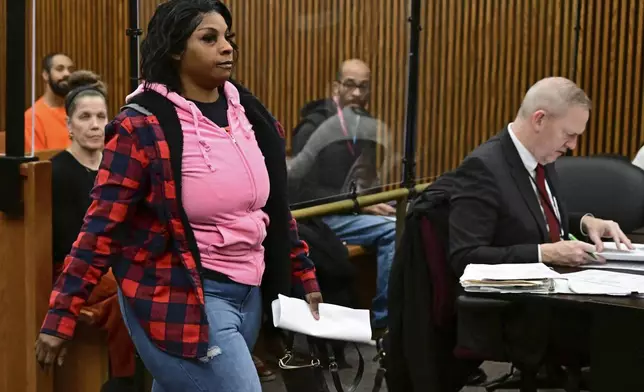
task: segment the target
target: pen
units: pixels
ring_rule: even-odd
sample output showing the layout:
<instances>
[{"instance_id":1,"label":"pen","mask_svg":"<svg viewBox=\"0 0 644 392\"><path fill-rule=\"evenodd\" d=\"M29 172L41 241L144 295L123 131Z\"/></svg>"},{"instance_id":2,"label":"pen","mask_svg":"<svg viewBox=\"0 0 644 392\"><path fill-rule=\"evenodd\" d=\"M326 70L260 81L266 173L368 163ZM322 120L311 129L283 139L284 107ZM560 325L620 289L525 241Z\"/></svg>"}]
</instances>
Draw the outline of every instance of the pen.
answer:
<instances>
[{"instance_id":1,"label":"pen","mask_svg":"<svg viewBox=\"0 0 644 392\"><path fill-rule=\"evenodd\" d=\"M598 260L597 255L595 252L585 252L588 254L595 260ZM569 233L568 235L569 239L570 240L574 241L578 241L578 240L573 234Z\"/></svg>"}]
</instances>

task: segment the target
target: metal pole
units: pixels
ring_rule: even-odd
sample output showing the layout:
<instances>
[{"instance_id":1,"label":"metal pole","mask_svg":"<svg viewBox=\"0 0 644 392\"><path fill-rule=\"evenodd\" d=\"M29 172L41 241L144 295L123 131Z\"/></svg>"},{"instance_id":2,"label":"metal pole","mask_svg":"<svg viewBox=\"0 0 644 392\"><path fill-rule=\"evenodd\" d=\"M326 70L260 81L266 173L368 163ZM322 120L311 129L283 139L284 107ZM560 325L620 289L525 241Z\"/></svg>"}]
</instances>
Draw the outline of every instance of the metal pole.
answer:
<instances>
[{"instance_id":1,"label":"metal pole","mask_svg":"<svg viewBox=\"0 0 644 392\"><path fill-rule=\"evenodd\" d=\"M581 24L581 14L582 2L581 0L577 0L576 5L574 28L574 38L572 52L570 78L571 80L576 82L577 72L577 63L579 47L580 36Z\"/></svg>"},{"instance_id":2,"label":"metal pole","mask_svg":"<svg viewBox=\"0 0 644 392\"><path fill-rule=\"evenodd\" d=\"M139 0L129 0L128 10L129 14L129 26L125 33L130 39L129 51L130 53L130 88L132 92L138 87L139 81L139 38L143 33L139 26Z\"/></svg>"},{"instance_id":3,"label":"metal pole","mask_svg":"<svg viewBox=\"0 0 644 392\"><path fill-rule=\"evenodd\" d=\"M416 130L417 110L419 67L419 43L421 27L420 20L421 0L410 0L410 15L408 19L410 26L410 44L408 62L407 88L406 105L405 130L404 135L405 141L403 162L402 185L407 188L411 187L415 184L416 148Z\"/></svg>"},{"instance_id":4,"label":"metal pole","mask_svg":"<svg viewBox=\"0 0 644 392\"><path fill-rule=\"evenodd\" d=\"M20 165L27 162L37 160L37 158L24 156L24 118L26 93L25 86L26 66L25 62L26 24L26 0L12 0L6 2L6 81L5 88L6 94L5 98L6 132L6 156L0 156L0 181L2 181L2 190L0 194L0 210L11 218L20 218L23 214L22 191L23 179L20 173Z\"/></svg>"},{"instance_id":5,"label":"metal pole","mask_svg":"<svg viewBox=\"0 0 644 392\"><path fill-rule=\"evenodd\" d=\"M571 56L570 74L569 78L577 84L577 63L578 57L580 36L581 26L581 20L582 0L577 0L576 5L574 27L574 38ZM573 156L574 154L572 150L566 150L566 156Z\"/></svg>"},{"instance_id":6,"label":"metal pole","mask_svg":"<svg viewBox=\"0 0 644 392\"><path fill-rule=\"evenodd\" d=\"M6 64L5 107L7 132L6 137L6 156L19 157L24 156L24 116L26 95L25 90L26 71L25 52L26 39L25 38L26 0L14 0L6 2Z\"/></svg>"}]
</instances>

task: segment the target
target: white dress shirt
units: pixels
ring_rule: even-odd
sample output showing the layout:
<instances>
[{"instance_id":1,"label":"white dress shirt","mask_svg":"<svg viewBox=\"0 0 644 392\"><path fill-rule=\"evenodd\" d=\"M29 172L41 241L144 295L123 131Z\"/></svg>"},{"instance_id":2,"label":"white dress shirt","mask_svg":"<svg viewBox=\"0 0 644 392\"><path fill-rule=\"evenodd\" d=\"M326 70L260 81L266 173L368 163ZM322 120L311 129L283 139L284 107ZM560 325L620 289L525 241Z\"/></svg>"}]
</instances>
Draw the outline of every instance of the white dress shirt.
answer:
<instances>
[{"instance_id":1,"label":"white dress shirt","mask_svg":"<svg viewBox=\"0 0 644 392\"><path fill-rule=\"evenodd\" d=\"M644 147L643 147L639 149L633 161L632 160L632 164L641 168L642 169L644 169Z\"/></svg>"},{"instance_id":2,"label":"white dress shirt","mask_svg":"<svg viewBox=\"0 0 644 392\"><path fill-rule=\"evenodd\" d=\"M537 160L532 154L521 142L514 133L512 129L512 122L508 126L509 134L528 173L535 181L530 181L544 218L547 230L549 230L545 216L545 212L541 203L541 199L536 184L536 168L538 164ZM553 207L555 214L560 224L560 237L563 236L561 218L557 201L552 195L547 179L545 182L545 186L551 206ZM538 252L539 262L543 261L542 260L540 245L538 247Z\"/></svg>"}]
</instances>

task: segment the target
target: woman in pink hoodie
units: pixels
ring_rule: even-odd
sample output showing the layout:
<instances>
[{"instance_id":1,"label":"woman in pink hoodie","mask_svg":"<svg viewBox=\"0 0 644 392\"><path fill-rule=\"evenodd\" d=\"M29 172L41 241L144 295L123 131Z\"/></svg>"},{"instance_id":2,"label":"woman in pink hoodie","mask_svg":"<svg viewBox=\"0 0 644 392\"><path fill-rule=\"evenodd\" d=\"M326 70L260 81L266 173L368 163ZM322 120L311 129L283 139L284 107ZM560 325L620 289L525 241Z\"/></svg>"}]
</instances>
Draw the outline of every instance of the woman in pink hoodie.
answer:
<instances>
[{"instance_id":1,"label":"woman in pink hoodie","mask_svg":"<svg viewBox=\"0 0 644 392\"><path fill-rule=\"evenodd\" d=\"M99 278L111 267L118 284L122 315L141 358L154 377L154 392L204 391L231 392L261 392L261 386L250 354L261 325L262 311L279 293L291 295L291 280L303 289L314 317L318 318L317 307L322 299L305 243L299 240L286 195L285 149L281 127L251 92L229 80L235 59L231 12L219 0L171 0L157 7L141 49L143 84L127 98L127 105L106 128L106 146L84 225L65 262L65 267L53 290L49 309L36 344L37 358L42 365L63 364L65 341L72 338L79 312Z\"/></svg>"}]
</instances>

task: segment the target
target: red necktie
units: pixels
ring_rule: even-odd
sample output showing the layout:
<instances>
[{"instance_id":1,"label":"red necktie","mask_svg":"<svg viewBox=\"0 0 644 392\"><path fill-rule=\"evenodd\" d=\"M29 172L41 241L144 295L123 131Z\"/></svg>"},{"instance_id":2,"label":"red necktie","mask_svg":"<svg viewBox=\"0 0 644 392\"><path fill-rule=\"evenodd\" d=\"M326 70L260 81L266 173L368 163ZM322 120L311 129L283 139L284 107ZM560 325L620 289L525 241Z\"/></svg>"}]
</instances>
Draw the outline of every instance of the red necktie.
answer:
<instances>
[{"instance_id":1,"label":"red necktie","mask_svg":"<svg viewBox=\"0 0 644 392\"><path fill-rule=\"evenodd\" d=\"M560 225L555 213L546 189L545 170L541 164L538 164L536 168L536 183L538 190L540 203L543 209L548 227L548 232L550 240L552 243L560 241Z\"/></svg>"}]
</instances>

